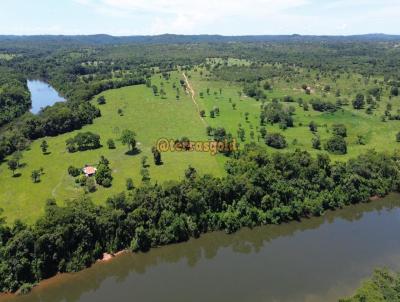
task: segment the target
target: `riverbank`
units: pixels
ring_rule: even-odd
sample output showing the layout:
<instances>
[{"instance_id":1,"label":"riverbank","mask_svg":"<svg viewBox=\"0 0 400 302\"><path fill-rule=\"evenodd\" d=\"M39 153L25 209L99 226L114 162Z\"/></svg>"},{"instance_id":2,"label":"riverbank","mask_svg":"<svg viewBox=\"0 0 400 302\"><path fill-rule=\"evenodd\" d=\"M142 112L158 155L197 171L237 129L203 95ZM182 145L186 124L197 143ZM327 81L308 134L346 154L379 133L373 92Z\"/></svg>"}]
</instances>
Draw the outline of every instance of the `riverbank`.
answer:
<instances>
[{"instance_id":1,"label":"riverbank","mask_svg":"<svg viewBox=\"0 0 400 302\"><path fill-rule=\"evenodd\" d=\"M84 271L70 274L61 274L42 282L28 295L20 297L7 295L0 298L1 302L71 301L80 302L109 301L111 291L115 300L128 301L123 297L134 296L140 301L205 301L254 301L274 299L281 301L303 301L295 297L308 297L310 301L336 301L340 297L350 296L359 285L360 281L370 275L375 267L384 265L396 269L400 259L400 244L396 231L400 225L397 218L400 213L400 195L391 193L389 196L374 202L349 206L339 210L327 211L325 215L279 225L270 225L249 229L245 228L234 234L228 235L223 232L212 232L186 242L153 249L147 253L136 253L124 252L108 261L100 261ZM233 290L231 284L242 284ZM157 286L157 291L150 289Z\"/></svg>"}]
</instances>

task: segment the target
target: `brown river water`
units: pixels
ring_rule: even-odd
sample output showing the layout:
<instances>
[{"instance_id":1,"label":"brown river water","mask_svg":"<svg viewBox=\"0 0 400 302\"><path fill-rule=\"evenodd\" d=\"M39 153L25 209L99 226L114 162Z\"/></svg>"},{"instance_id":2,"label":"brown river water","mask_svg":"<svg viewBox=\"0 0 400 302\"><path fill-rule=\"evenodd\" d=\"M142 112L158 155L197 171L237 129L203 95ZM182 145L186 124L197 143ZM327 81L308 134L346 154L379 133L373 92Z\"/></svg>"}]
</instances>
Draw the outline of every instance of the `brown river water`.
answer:
<instances>
[{"instance_id":1,"label":"brown river water","mask_svg":"<svg viewBox=\"0 0 400 302\"><path fill-rule=\"evenodd\" d=\"M73 274L62 274L43 282L28 295L19 297L11 295L0 296L0 302L37 302L104 302L108 301L123 302L127 301L150 302L164 301L168 302L213 301L223 302L262 301L336 301L341 297L351 295L363 279L370 276L374 268L385 266L395 270L400 270L400 195L392 194L386 198L368 203L347 207L341 210L329 212L325 216L277 226L265 226L252 229L244 229L232 235L227 235L222 232L210 233L184 243L154 249L147 253L125 253L108 262L98 263L81 272Z\"/></svg>"}]
</instances>

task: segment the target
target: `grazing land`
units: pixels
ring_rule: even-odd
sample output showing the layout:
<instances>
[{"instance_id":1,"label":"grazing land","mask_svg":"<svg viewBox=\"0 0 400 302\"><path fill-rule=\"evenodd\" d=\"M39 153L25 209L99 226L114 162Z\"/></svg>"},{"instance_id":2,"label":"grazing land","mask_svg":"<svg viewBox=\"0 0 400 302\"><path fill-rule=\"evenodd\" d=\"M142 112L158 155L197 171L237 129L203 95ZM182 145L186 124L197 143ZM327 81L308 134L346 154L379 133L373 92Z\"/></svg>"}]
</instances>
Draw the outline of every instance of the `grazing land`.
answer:
<instances>
[{"instance_id":1,"label":"grazing land","mask_svg":"<svg viewBox=\"0 0 400 302\"><path fill-rule=\"evenodd\" d=\"M202 174L208 173L218 176L222 175L224 158L201 152L166 152L162 154L163 165L158 166L154 165L151 150L159 138L179 139L185 136L194 141L208 139L204 127L188 94L182 91L179 100L175 99L176 94L172 89L173 82L179 85L181 73L175 72L169 81L164 82L167 95L163 98L153 95L152 91L144 85L126 87L107 91L101 94L106 100L106 104L99 106L94 99L93 104L101 109L101 117L97 118L92 125L88 125L79 130L54 137L44 137L49 146L49 154L43 154L40 145L42 140L36 140L30 145L29 149L23 152L22 168L18 169L19 177L12 177L12 173L5 164L0 166L0 180L2 187L0 194L0 207L6 211L8 220L21 219L27 222L34 222L39 216L43 214L45 202L48 198L55 198L61 202L75 198L84 193L84 189L74 182L74 178L68 174L68 166L72 166L82 168L86 165L96 165L102 155L108 159L112 170L113 184L110 188L100 187L91 195L96 202L104 203L106 198L125 190L126 179L131 177L136 186L141 186L141 159L146 155L152 181L159 182L182 179L186 168L190 165L194 166ZM101 138L102 147L98 149L72 153L67 153L65 141L80 132L89 131L99 134ZM129 148L118 141L123 129L133 129L137 134L138 153L133 155L127 154ZM30 170L43 168L44 173L39 183L32 183ZM107 139L113 139L116 145L116 149L109 149L106 143ZM160 80L157 75L153 82L157 84ZM122 109L122 114L118 114L118 109Z\"/></svg>"}]
</instances>

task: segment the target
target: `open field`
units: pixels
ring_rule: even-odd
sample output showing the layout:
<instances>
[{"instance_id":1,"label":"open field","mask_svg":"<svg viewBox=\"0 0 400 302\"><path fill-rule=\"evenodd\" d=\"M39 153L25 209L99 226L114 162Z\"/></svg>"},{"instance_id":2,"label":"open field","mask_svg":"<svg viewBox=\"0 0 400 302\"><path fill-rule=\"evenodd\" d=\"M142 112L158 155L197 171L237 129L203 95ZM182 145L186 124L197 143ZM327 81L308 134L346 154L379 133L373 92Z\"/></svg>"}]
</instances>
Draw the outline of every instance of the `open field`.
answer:
<instances>
[{"instance_id":1,"label":"open field","mask_svg":"<svg viewBox=\"0 0 400 302\"><path fill-rule=\"evenodd\" d=\"M354 90L364 91L373 86L360 83L359 78L356 74L349 79L344 79L337 81L332 91L338 88L342 91L343 98L347 98L350 102L334 113L314 111L311 107L306 111L296 102L284 102L285 107L291 106L295 107L294 122L294 127L281 130L278 124L272 125L266 124L267 132L281 132L285 137L289 146L282 151L289 150L304 149L314 154L327 151L313 149L311 141L314 135L309 129L309 123L313 121L318 124L318 131L322 144L332 135L331 129L333 124L344 124L347 129L347 135L348 153L344 155L329 154L332 160L344 161L371 149L378 151L392 151L400 148L400 143L396 143L396 135L400 130L400 121L381 121L387 104L391 104L393 113L400 109L400 97L394 97L390 100L384 96L371 116L363 110L354 110L351 103L355 96ZM205 77L206 71L200 76L201 69L190 73L190 80L197 95L197 99L200 106L206 113L205 121L212 127L224 127L236 137L239 125L246 130L245 142L238 141L241 145L252 142L257 142L265 145L259 133L260 125L260 107L262 103L239 93L242 88L238 83L216 80L210 80ZM267 92L267 104L274 98L282 99L286 95L292 96L295 100L301 97L305 102L314 98L322 98L323 94L322 88L324 84L322 79L321 83L313 82L316 88L312 95L307 95L300 89L302 80L294 83L283 83L279 81L275 82L272 90ZM210 119L209 111L216 107L220 108L220 115ZM334 91L325 95L326 99L335 102ZM359 134L365 138L365 145L360 145L357 141ZM250 135L250 131L254 131L254 140ZM249 113L247 122L245 116L245 112ZM277 149L266 147L272 151ZM210 93L205 93L209 87ZM231 104L236 104L235 110ZM202 91L203 97L199 96Z\"/></svg>"},{"instance_id":2,"label":"open field","mask_svg":"<svg viewBox=\"0 0 400 302\"><path fill-rule=\"evenodd\" d=\"M241 93L243 87L240 83L207 78L207 71L199 67L188 72L189 81L195 92L195 99L200 109L206 110L206 116L203 122L189 93L184 91L179 82L184 78L181 71L172 72L170 80L166 80L157 74L152 77L152 84L164 89L166 97L155 96L151 88L141 85L106 91L100 95L106 96L107 104L99 106L94 99L92 102L101 109L102 116L80 130L55 137L46 138L49 145L50 155L43 155L40 149L41 140L34 141L29 150L23 152L23 167L16 171L22 175L14 178L5 163L0 166L0 180L2 187L0 194L0 208L4 209L8 223L18 219L32 223L43 211L43 205L48 198L55 198L60 204L83 193L83 188L74 182L74 178L68 175L67 170L68 166L82 167L86 164L96 165L101 155L105 156L110 162L114 178L111 189L98 186L97 191L90 195L96 203L103 203L107 197L125 190L125 182L128 177L133 178L135 186L141 185L141 160L144 155L148 158L150 176L153 183L181 179L186 168L190 165L196 168L199 173L209 173L219 177L224 174L223 165L227 158L221 155L213 156L208 153L196 153L190 152L180 153L172 152L162 153L163 166L154 166L151 149L159 138L176 139L186 136L192 140L208 140L205 130L206 126L223 127L234 136L241 146L247 143L254 142L265 145L260 133L260 107L263 103ZM399 147L395 139L396 133L400 131L400 121L380 121L387 103L391 103L393 112L400 109L400 99L383 97L372 115L365 114L365 110L355 110L350 103L334 113L325 113L314 111L311 107L307 112L296 102L284 102L285 107L291 106L295 107L294 127L283 130L277 125L266 125L267 132L281 132L285 137L289 146L284 151L300 148L315 154L326 151L313 149L311 141L314 135L309 129L309 124L312 120L318 124L318 131L322 144L331 136L331 126L336 123L343 123L347 128L348 153L344 155L329 155L334 160L344 161L370 149L381 151L393 151ZM268 104L273 98L282 98L286 95L291 95L295 100L300 97L306 101L316 97L325 97L334 103L335 99L333 91L325 95L322 87L330 80L311 81L314 88L312 95L306 95L300 88L302 82L308 79L299 77L296 82L274 81L272 90L266 91ZM64 141L79 132L90 131L100 135L103 147L99 149L73 153L67 153ZM355 89L365 90L370 87L360 81L356 74L349 79L338 79L331 90L341 89L343 96L351 100ZM118 139L123 129L130 129L136 132L140 153L135 155L126 154L127 149ZM34 184L31 179L31 170L43 168L44 172L40 183ZM116 150L107 149L106 141L111 138L116 142ZM236 133L240 125L245 131L245 138L242 142ZM217 106L221 112L215 118L211 118L209 112ZM228 60L228 64L247 66L246 61ZM359 134L365 138L365 145L360 145L357 141ZM176 99L176 88L180 89L180 99ZM117 113L118 109L122 109L122 116ZM272 152L277 149L267 148Z\"/></svg>"},{"instance_id":3,"label":"open field","mask_svg":"<svg viewBox=\"0 0 400 302\"><path fill-rule=\"evenodd\" d=\"M125 190L125 180L131 176L136 186L141 185L141 158L146 155L152 182L163 182L169 180L177 180L183 178L185 169L190 165L196 168L199 173L211 173L218 176L223 174L223 160L217 160L217 156L212 156L208 153L180 152L170 152L162 153L163 165L159 166L154 165L151 149L159 138L177 139L186 136L193 140L207 140L205 129L190 98L182 91L180 95L180 100L176 100L172 85L174 80L178 86L180 77L175 73L168 82L164 81L167 95L165 99L154 97L151 90L143 85L110 90L103 93L108 103L100 107L103 116L95 120L94 124L83 127L81 130L55 137L46 137L51 154L43 155L40 148L41 140L34 141L29 150L24 152L22 162L26 166L16 171L22 175L18 177L11 177L12 173L4 162L0 167L0 206L10 222L18 218L28 222L34 222L42 212L46 199L55 197L59 203L83 193L83 189L78 185L74 183L74 178L68 175L67 170L68 166L82 167L86 164L97 164L101 155L109 159L114 178L112 187L107 189L99 186L95 193L89 194L96 203L103 203L108 196ZM99 149L73 153L67 153L65 146L65 140L79 132L91 131L100 135L103 147ZM120 132L125 129L130 129L136 132L140 153L136 155L126 155L128 147L121 144L118 140ZM34 184L31 179L31 171L41 167L45 170L40 183ZM108 149L106 142L110 137L116 141L116 149L112 150ZM120 107L123 111L123 117L116 112ZM155 83L162 81L158 78L152 81Z\"/></svg>"}]
</instances>

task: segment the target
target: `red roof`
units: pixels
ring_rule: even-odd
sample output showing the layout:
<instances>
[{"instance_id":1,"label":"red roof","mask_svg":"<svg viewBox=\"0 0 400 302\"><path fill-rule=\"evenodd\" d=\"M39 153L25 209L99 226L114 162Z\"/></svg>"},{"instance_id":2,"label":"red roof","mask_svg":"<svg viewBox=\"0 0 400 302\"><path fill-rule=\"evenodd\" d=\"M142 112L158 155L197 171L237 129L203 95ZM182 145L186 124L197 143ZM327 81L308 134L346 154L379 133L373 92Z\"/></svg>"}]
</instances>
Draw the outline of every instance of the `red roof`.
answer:
<instances>
[{"instance_id":1,"label":"red roof","mask_svg":"<svg viewBox=\"0 0 400 302\"><path fill-rule=\"evenodd\" d=\"M83 169L83 170L85 174L90 175L95 174L97 169L91 166L88 166Z\"/></svg>"}]
</instances>

